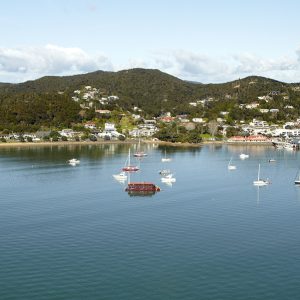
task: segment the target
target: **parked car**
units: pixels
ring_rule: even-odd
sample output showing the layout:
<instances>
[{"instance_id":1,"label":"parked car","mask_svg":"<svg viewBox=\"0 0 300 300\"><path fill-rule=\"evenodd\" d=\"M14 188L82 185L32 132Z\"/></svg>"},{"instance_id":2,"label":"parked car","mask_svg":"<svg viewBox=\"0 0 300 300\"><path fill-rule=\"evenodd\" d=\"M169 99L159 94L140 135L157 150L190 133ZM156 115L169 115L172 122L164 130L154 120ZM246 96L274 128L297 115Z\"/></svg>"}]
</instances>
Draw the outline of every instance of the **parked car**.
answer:
<instances>
[{"instance_id":1,"label":"parked car","mask_svg":"<svg viewBox=\"0 0 300 300\"><path fill-rule=\"evenodd\" d=\"M94 135L90 135L89 137L90 141L94 141L93 142L97 141L97 137Z\"/></svg>"}]
</instances>

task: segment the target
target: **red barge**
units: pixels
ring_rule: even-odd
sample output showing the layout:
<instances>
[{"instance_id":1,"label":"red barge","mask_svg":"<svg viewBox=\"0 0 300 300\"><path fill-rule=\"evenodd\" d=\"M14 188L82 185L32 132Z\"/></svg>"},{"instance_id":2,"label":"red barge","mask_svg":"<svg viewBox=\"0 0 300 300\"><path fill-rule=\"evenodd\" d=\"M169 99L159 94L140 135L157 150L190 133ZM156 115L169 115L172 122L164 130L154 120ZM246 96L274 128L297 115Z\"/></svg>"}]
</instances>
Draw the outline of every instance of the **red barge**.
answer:
<instances>
[{"instance_id":1,"label":"red barge","mask_svg":"<svg viewBox=\"0 0 300 300\"><path fill-rule=\"evenodd\" d=\"M130 182L132 183L128 183L128 185L126 189L124 190L127 191L129 194L134 195L152 195L155 193L160 191L160 188L154 184L149 182Z\"/></svg>"}]
</instances>

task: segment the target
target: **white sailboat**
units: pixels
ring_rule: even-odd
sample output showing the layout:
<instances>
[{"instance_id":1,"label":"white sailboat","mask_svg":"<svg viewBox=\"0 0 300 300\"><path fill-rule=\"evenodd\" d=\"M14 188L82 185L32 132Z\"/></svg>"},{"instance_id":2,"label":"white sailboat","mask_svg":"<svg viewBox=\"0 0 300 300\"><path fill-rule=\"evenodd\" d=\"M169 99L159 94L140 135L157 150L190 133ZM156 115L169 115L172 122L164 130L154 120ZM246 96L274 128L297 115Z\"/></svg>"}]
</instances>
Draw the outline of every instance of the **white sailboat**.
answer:
<instances>
[{"instance_id":1,"label":"white sailboat","mask_svg":"<svg viewBox=\"0 0 300 300\"><path fill-rule=\"evenodd\" d=\"M163 162L170 162L171 160L171 158L167 158L166 152L166 148L165 151L165 157L164 157L160 160Z\"/></svg>"},{"instance_id":2,"label":"white sailboat","mask_svg":"<svg viewBox=\"0 0 300 300\"><path fill-rule=\"evenodd\" d=\"M260 165L259 163L258 171L258 175L257 180L255 180L254 179L253 184L257 186L262 186L267 185L271 183L268 179L264 180L266 179L261 179L260 176Z\"/></svg>"},{"instance_id":3,"label":"white sailboat","mask_svg":"<svg viewBox=\"0 0 300 300\"><path fill-rule=\"evenodd\" d=\"M300 185L300 169L299 169L295 179L294 182L296 185Z\"/></svg>"},{"instance_id":4,"label":"white sailboat","mask_svg":"<svg viewBox=\"0 0 300 300\"><path fill-rule=\"evenodd\" d=\"M141 150L141 144L140 139L139 137L138 147L138 151L134 153L134 157L140 158L148 156L146 155L148 154L142 151Z\"/></svg>"},{"instance_id":5,"label":"white sailboat","mask_svg":"<svg viewBox=\"0 0 300 300\"><path fill-rule=\"evenodd\" d=\"M176 178L172 176L174 175L171 173L167 175L166 175L161 178L161 181L165 183L171 183L176 182Z\"/></svg>"},{"instance_id":6,"label":"white sailboat","mask_svg":"<svg viewBox=\"0 0 300 300\"><path fill-rule=\"evenodd\" d=\"M232 156L228 164L228 170L236 170L236 166L231 164L232 160Z\"/></svg>"}]
</instances>

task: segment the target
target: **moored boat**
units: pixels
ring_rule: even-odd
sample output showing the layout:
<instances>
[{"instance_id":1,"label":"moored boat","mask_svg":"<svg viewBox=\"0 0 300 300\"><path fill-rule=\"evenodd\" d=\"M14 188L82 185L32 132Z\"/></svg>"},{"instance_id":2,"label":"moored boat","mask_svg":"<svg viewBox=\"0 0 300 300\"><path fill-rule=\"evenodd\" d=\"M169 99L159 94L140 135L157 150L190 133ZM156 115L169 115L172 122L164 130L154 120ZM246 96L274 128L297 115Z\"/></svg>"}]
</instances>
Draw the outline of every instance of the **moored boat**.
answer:
<instances>
[{"instance_id":1,"label":"moored boat","mask_svg":"<svg viewBox=\"0 0 300 300\"><path fill-rule=\"evenodd\" d=\"M171 173L172 172L168 169L163 169L159 171L159 174L163 176L165 176Z\"/></svg>"},{"instance_id":2,"label":"moored boat","mask_svg":"<svg viewBox=\"0 0 300 300\"><path fill-rule=\"evenodd\" d=\"M75 166L79 164L80 164L80 160L79 160L75 158L68 160L68 163L73 166Z\"/></svg>"},{"instance_id":3,"label":"moored boat","mask_svg":"<svg viewBox=\"0 0 300 300\"><path fill-rule=\"evenodd\" d=\"M232 164L231 165L232 160L232 156L228 164L228 170L236 170L236 166Z\"/></svg>"},{"instance_id":4,"label":"moored boat","mask_svg":"<svg viewBox=\"0 0 300 300\"><path fill-rule=\"evenodd\" d=\"M128 179L127 178L126 172L122 171L124 172L120 172L119 174L114 174L113 176L116 180L120 181L124 181Z\"/></svg>"},{"instance_id":5,"label":"moored boat","mask_svg":"<svg viewBox=\"0 0 300 300\"><path fill-rule=\"evenodd\" d=\"M160 191L160 187L156 186L154 183L148 182L130 182L125 190L127 192L137 192L141 193L154 192L158 192Z\"/></svg>"},{"instance_id":6,"label":"moored boat","mask_svg":"<svg viewBox=\"0 0 300 300\"><path fill-rule=\"evenodd\" d=\"M300 170L299 170L294 181L295 186L296 185L300 185Z\"/></svg>"},{"instance_id":7,"label":"moored boat","mask_svg":"<svg viewBox=\"0 0 300 300\"><path fill-rule=\"evenodd\" d=\"M134 153L134 155L132 156L139 158L146 157L147 155L148 154L143 151L141 151L141 146L140 139L139 137L138 150L138 151Z\"/></svg>"},{"instance_id":8,"label":"moored boat","mask_svg":"<svg viewBox=\"0 0 300 300\"><path fill-rule=\"evenodd\" d=\"M176 178L172 176L174 175L171 173L167 175L165 175L165 176L161 178L161 181L165 183L171 183L176 182Z\"/></svg>"},{"instance_id":9,"label":"moored boat","mask_svg":"<svg viewBox=\"0 0 300 300\"><path fill-rule=\"evenodd\" d=\"M254 180L253 183L255 186L262 186L269 185L271 182L267 179L261 179L260 176L260 165L259 163L258 171L258 175L257 180Z\"/></svg>"},{"instance_id":10,"label":"moored boat","mask_svg":"<svg viewBox=\"0 0 300 300\"><path fill-rule=\"evenodd\" d=\"M161 158L161 161L164 162L169 162L173 159L167 157L166 150L165 151L165 157Z\"/></svg>"},{"instance_id":11,"label":"moored boat","mask_svg":"<svg viewBox=\"0 0 300 300\"><path fill-rule=\"evenodd\" d=\"M122 171L129 172L135 172L139 170L139 167L137 166L131 165L130 162L130 149L129 147L129 151L127 159L125 163L125 165L122 169Z\"/></svg>"},{"instance_id":12,"label":"moored boat","mask_svg":"<svg viewBox=\"0 0 300 300\"><path fill-rule=\"evenodd\" d=\"M249 155L247 154L242 153L242 155L241 153L239 157L241 158L239 159L244 159L249 158Z\"/></svg>"}]
</instances>

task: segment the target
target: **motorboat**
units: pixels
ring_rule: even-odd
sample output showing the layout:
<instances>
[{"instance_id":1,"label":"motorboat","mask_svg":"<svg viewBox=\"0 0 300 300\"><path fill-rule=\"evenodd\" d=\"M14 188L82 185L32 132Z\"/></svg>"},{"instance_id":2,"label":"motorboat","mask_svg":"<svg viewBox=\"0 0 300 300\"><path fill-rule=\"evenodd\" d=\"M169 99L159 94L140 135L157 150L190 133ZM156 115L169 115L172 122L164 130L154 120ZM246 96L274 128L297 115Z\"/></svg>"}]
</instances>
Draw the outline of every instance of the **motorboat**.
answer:
<instances>
[{"instance_id":1,"label":"motorboat","mask_svg":"<svg viewBox=\"0 0 300 300\"><path fill-rule=\"evenodd\" d=\"M159 171L159 174L163 176L169 175L171 172L169 169L163 169Z\"/></svg>"},{"instance_id":2,"label":"motorboat","mask_svg":"<svg viewBox=\"0 0 300 300\"><path fill-rule=\"evenodd\" d=\"M242 153L242 155L241 153L239 157L241 158L239 159L244 159L249 158L249 155L247 154Z\"/></svg>"},{"instance_id":3,"label":"motorboat","mask_svg":"<svg viewBox=\"0 0 300 300\"><path fill-rule=\"evenodd\" d=\"M68 161L68 162L70 165L75 166L79 164L80 164L80 160L76 159L77 158L73 158L69 160Z\"/></svg>"},{"instance_id":4,"label":"motorboat","mask_svg":"<svg viewBox=\"0 0 300 300\"><path fill-rule=\"evenodd\" d=\"M113 176L116 180L120 181L124 181L128 179L127 178L126 172L123 171L118 174L114 174Z\"/></svg>"}]
</instances>

